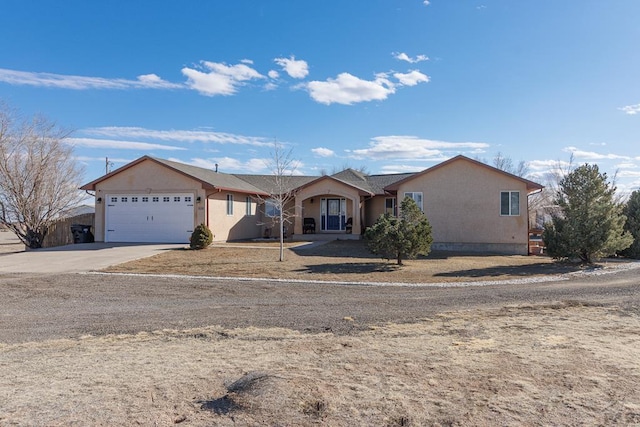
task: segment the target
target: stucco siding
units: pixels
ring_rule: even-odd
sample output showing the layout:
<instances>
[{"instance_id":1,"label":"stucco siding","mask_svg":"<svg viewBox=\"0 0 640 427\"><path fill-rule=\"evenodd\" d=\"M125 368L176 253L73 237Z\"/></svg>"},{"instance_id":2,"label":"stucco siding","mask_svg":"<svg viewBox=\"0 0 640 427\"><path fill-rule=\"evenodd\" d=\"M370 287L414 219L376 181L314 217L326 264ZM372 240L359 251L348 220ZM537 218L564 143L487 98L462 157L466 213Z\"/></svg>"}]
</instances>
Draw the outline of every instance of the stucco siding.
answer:
<instances>
[{"instance_id":1,"label":"stucco siding","mask_svg":"<svg viewBox=\"0 0 640 427\"><path fill-rule=\"evenodd\" d=\"M296 194L296 217L314 217L316 221L316 231L321 232L320 215L320 198L346 198L346 218L353 218L353 234L360 234L360 195L357 189L334 180L327 177L300 189ZM295 234L302 234L302 221L296 221ZM314 199L314 203L309 202L312 197ZM302 208L304 205L304 213Z\"/></svg>"},{"instance_id":2,"label":"stucco siding","mask_svg":"<svg viewBox=\"0 0 640 427\"><path fill-rule=\"evenodd\" d=\"M232 192L216 192L209 195L207 199L208 211L208 223L214 237L214 241L224 241L246 239L259 237L261 234L261 218L259 210L260 206L255 198L250 198L252 206L252 215L246 215L247 201L246 203L247 194ZM227 206L227 195L233 195L233 213L228 215Z\"/></svg>"},{"instance_id":3,"label":"stucco siding","mask_svg":"<svg viewBox=\"0 0 640 427\"><path fill-rule=\"evenodd\" d=\"M375 224L378 218L385 213L385 205L387 196L376 196L365 201L365 227L369 227Z\"/></svg>"},{"instance_id":4,"label":"stucco siding","mask_svg":"<svg viewBox=\"0 0 640 427\"><path fill-rule=\"evenodd\" d=\"M526 252L528 235L527 200L527 189L524 183L489 169L464 160L459 160L403 183L398 190L398 204L404 197L405 192L422 192L424 211L432 227L435 244L456 246L504 248L504 252L521 253L520 249L513 251L514 247L524 247ZM500 216L500 195L501 191L520 191L520 216Z\"/></svg>"},{"instance_id":5,"label":"stucco siding","mask_svg":"<svg viewBox=\"0 0 640 427\"><path fill-rule=\"evenodd\" d=\"M132 167L110 177L96 184L95 237L96 241L104 241L105 233L105 216L106 196L110 194L136 194L143 193L147 194L176 192L193 194L194 200L199 197L204 201L205 193L200 182L173 171L150 160L146 160ZM194 211L194 225L204 222L205 216L203 204L199 203ZM100 199L101 203L96 202Z\"/></svg>"}]
</instances>

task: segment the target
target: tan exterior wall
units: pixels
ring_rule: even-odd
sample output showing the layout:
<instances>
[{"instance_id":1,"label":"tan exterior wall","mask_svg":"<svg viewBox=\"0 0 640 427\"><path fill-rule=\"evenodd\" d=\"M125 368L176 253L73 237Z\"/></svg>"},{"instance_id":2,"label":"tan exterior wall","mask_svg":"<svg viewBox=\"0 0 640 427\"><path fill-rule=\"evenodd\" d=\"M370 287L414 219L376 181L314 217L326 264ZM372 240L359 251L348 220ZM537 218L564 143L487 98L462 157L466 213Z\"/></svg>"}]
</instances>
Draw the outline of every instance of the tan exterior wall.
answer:
<instances>
[{"instance_id":1,"label":"tan exterior wall","mask_svg":"<svg viewBox=\"0 0 640 427\"><path fill-rule=\"evenodd\" d=\"M260 206L257 199L249 196L251 201L252 215L246 215L246 203L247 194L232 192L216 192L208 195L207 199L208 213L208 225L214 236L214 241L225 241L245 239L260 237L262 231ZM227 215L227 194L233 195L233 215Z\"/></svg>"},{"instance_id":2,"label":"tan exterior wall","mask_svg":"<svg viewBox=\"0 0 640 427\"><path fill-rule=\"evenodd\" d=\"M391 198L393 196L376 196L365 201L365 227L369 227L373 225L381 215L385 213L385 202L387 198Z\"/></svg>"},{"instance_id":3,"label":"tan exterior wall","mask_svg":"<svg viewBox=\"0 0 640 427\"><path fill-rule=\"evenodd\" d=\"M125 194L144 193L148 194L174 192L180 192L193 193L195 201L198 196L205 200L205 192L202 188L201 183L149 160L146 160L96 184L95 225L95 241L104 241L105 231L105 216L106 194ZM204 203L195 203L194 220L194 226L205 221L205 214ZM101 203L96 202L99 198L103 199Z\"/></svg>"},{"instance_id":4,"label":"tan exterior wall","mask_svg":"<svg viewBox=\"0 0 640 427\"><path fill-rule=\"evenodd\" d=\"M296 212L296 218L309 217L314 217L316 221L316 231L320 233L321 229L320 214L321 216L320 203L321 198L346 198L346 218L353 217L353 225L352 230L353 234L360 234L360 195L358 190L342 183L334 180L327 177L301 189L296 195L296 200L295 204ZM298 220L294 229L295 234L302 234L302 221ZM313 197L314 203L310 202Z\"/></svg>"},{"instance_id":5,"label":"tan exterior wall","mask_svg":"<svg viewBox=\"0 0 640 427\"><path fill-rule=\"evenodd\" d=\"M459 160L408 181L400 186L397 194L399 207L405 192L423 192L423 201L424 211L432 227L435 249L445 249L490 251L508 253L527 254L528 242L527 190L525 184L502 174L464 160ZM500 216L500 195L501 191L520 191L520 216Z\"/></svg>"}]
</instances>

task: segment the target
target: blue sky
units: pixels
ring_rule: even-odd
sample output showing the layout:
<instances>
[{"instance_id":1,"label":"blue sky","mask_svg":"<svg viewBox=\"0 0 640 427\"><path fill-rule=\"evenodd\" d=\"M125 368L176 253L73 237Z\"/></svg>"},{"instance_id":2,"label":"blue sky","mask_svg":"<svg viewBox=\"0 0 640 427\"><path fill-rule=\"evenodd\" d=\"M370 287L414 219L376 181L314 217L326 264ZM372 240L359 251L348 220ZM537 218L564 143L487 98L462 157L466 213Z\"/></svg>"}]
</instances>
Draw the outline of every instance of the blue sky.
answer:
<instances>
[{"instance_id":1,"label":"blue sky","mask_svg":"<svg viewBox=\"0 0 640 427\"><path fill-rule=\"evenodd\" d=\"M3 0L0 18L0 98L26 115L41 113L74 132L70 141L86 170L86 182L105 173L105 156L117 167L146 154L212 168L217 162L222 172L265 173L274 139L292 149L292 156L300 162L296 172L313 175L347 166L364 167L371 173L419 171L458 154L490 160L497 153L530 163L531 178L542 182L547 169L574 156L574 164L596 163L611 176L617 171L617 185L622 192L640 188L640 0L582 1L447 0L271 1L41 1Z\"/></svg>"}]
</instances>

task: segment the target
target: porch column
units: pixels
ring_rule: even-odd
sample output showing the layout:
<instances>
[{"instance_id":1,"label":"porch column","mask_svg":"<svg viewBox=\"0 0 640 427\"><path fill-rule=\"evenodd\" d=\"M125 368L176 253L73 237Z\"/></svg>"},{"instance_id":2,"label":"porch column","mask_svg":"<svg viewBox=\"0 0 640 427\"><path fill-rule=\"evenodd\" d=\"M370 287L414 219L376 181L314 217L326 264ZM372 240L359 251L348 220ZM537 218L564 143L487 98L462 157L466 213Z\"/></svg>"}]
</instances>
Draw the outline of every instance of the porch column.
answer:
<instances>
[{"instance_id":1,"label":"porch column","mask_svg":"<svg viewBox=\"0 0 640 427\"><path fill-rule=\"evenodd\" d=\"M359 200L359 195L357 200L352 198L352 208L353 212L352 216L353 220L352 227L352 234L357 234L357 235L361 234L361 214L360 209L361 211Z\"/></svg>"},{"instance_id":2,"label":"porch column","mask_svg":"<svg viewBox=\"0 0 640 427\"><path fill-rule=\"evenodd\" d=\"M294 234L303 234L303 230L302 209L302 199L296 194L294 202Z\"/></svg>"}]
</instances>

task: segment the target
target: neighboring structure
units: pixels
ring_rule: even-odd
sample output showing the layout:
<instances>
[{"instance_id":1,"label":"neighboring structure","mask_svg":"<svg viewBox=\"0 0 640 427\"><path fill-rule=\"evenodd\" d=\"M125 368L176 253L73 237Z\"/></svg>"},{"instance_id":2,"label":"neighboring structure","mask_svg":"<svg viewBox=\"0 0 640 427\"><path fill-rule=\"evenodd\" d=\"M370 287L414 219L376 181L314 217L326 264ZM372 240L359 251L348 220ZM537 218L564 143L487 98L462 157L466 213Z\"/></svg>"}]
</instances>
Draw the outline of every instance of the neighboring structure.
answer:
<instances>
[{"instance_id":1,"label":"neighboring structure","mask_svg":"<svg viewBox=\"0 0 640 427\"><path fill-rule=\"evenodd\" d=\"M295 201L287 208L296 213L286 234L302 239L303 232L311 233L310 218L315 222L315 235L304 234L305 239L317 237L357 238L385 212L396 214L397 207L405 196L412 197L427 215L433 229L434 249L528 254L528 195L543 189L540 185L463 156L458 156L418 173L368 175L349 169L330 176L313 177L305 176L288 176L288 187L295 192ZM273 219L278 215L268 200L274 189L273 177L266 175L227 174L158 158L144 156L82 187L83 190L95 191L96 204L95 237L97 241L120 242L187 242L195 225L205 222L214 233L214 242L271 236L278 230Z\"/></svg>"}]
</instances>

